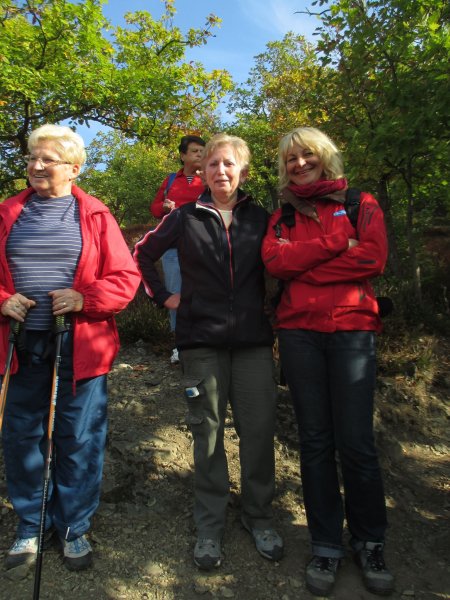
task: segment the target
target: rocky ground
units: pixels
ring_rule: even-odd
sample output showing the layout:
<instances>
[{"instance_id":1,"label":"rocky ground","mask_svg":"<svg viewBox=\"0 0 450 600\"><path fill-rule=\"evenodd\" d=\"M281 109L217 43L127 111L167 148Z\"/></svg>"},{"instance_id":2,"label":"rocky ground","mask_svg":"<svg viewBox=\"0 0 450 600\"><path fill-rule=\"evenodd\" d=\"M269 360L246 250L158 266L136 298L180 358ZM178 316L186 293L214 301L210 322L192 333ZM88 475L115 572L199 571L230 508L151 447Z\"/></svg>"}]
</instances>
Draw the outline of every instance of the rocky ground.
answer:
<instances>
[{"instance_id":1,"label":"rocky ground","mask_svg":"<svg viewBox=\"0 0 450 600\"><path fill-rule=\"evenodd\" d=\"M215 598L232 598L238 600L291 600L311 597L304 587L303 570L310 554L299 473L295 426L286 388L280 388L276 446L277 470L276 523L285 540L285 558L279 563L271 563L257 555L249 534L242 529L239 519L239 475L236 437L230 419L226 432L232 494L224 546L225 560L221 568L212 573L200 573L191 562L195 536L192 520L192 460L191 436L184 422L185 408L180 388L180 368L169 366L166 355L154 353L150 345L138 342L123 349L110 376L110 423L102 499L89 536L96 555L93 569L83 573L70 573L63 567L59 550L53 546L44 553L41 594L44 599L155 600L195 600ZM414 373L400 374L385 369L380 376L376 414L377 434L385 477L390 526L386 551L387 562L396 576L395 600L434 600L450 598L449 539L449 511L446 425L448 421L445 404L450 386L448 371L443 366L435 382L428 382L422 394L416 392L419 385ZM374 597L363 588L357 569L350 557L342 564L333 596L336 600L368 600ZM15 517L7 497L2 464L0 464L0 557L5 554L14 537ZM33 572L23 579L0 570L0 599L21 600L33 597Z\"/></svg>"}]
</instances>

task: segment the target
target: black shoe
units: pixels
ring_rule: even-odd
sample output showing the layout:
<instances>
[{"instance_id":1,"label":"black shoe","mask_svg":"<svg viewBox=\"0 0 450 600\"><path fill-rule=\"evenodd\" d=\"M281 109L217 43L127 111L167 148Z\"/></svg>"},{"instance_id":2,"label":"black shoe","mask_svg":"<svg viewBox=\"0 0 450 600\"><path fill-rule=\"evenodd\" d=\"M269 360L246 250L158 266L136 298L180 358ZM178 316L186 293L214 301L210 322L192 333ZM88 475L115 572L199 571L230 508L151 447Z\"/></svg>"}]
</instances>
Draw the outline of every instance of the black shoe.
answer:
<instances>
[{"instance_id":1,"label":"black shoe","mask_svg":"<svg viewBox=\"0 0 450 600\"><path fill-rule=\"evenodd\" d=\"M222 559L221 543L219 539L205 538L199 537L195 545L194 552L194 561L197 567L203 570L209 570L217 568L221 565Z\"/></svg>"},{"instance_id":2,"label":"black shoe","mask_svg":"<svg viewBox=\"0 0 450 600\"><path fill-rule=\"evenodd\" d=\"M390 595L394 590L394 578L387 568L384 560L383 551L384 546L383 543L369 542L365 542L363 546L355 552L354 558L357 565L361 568L363 579L365 586L369 592L380 595Z\"/></svg>"},{"instance_id":3,"label":"black shoe","mask_svg":"<svg viewBox=\"0 0 450 600\"><path fill-rule=\"evenodd\" d=\"M341 560L337 558L314 556L308 564L306 568L306 587L311 593L317 596L328 596L331 592L335 583L337 570Z\"/></svg>"}]
</instances>

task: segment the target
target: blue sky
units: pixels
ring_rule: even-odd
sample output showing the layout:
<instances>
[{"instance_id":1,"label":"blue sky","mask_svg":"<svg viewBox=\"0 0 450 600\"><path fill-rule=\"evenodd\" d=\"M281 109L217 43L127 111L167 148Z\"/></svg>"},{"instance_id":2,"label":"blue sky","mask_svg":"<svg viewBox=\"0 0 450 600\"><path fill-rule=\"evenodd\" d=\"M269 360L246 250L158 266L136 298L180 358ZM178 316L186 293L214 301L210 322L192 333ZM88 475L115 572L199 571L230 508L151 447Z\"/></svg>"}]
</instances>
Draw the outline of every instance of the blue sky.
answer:
<instances>
[{"instance_id":1,"label":"blue sky","mask_svg":"<svg viewBox=\"0 0 450 600\"><path fill-rule=\"evenodd\" d=\"M215 37L210 39L206 46L189 50L189 56L202 62L206 68L227 68L238 82L244 81L253 62L253 57L263 51L267 42L279 39L291 30L309 37L318 23L317 19L304 14L294 14L311 3L300 0L175 0L177 12L173 23L183 31L191 27L202 27L211 12L222 19L222 26L214 28ZM115 25L124 23L123 16L126 12L133 12L137 10L146 10L157 18L163 13L163 3L159 0L110 0L104 7L104 14Z\"/></svg>"},{"instance_id":2,"label":"blue sky","mask_svg":"<svg viewBox=\"0 0 450 600\"><path fill-rule=\"evenodd\" d=\"M175 0L176 14L174 18L174 24L184 31L190 28L199 28L204 26L207 16L212 13L222 19L221 26L213 29L215 37L209 39L207 46L187 50L187 59L200 61L207 70L218 69L227 69L237 83L241 83L245 81L254 62L254 56L264 51L268 42L279 40L289 31L301 34L311 39L312 33L319 22L316 17L305 14L295 14L311 4L310 0ZM164 8L162 0L110 0L103 6L103 12L113 25L121 25L125 23L123 17L126 12L134 12L138 10L145 10L151 13L154 18L159 18ZM88 144L101 127L92 122L90 129L83 127L78 130Z\"/></svg>"}]
</instances>

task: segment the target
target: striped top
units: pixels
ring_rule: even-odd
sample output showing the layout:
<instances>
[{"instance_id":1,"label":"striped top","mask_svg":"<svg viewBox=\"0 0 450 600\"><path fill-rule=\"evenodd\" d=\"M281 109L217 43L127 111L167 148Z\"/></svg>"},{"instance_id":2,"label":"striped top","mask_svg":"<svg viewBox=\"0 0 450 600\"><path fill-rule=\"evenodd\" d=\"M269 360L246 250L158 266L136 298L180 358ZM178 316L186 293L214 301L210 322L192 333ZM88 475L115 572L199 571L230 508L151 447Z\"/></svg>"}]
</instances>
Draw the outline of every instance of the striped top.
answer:
<instances>
[{"instance_id":1,"label":"striped top","mask_svg":"<svg viewBox=\"0 0 450 600\"><path fill-rule=\"evenodd\" d=\"M52 307L52 300L48 292L58 289L71 288L82 247L82 242L78 204L74 196L70 195L59 198L44 198L34 193L25 205L18 219L13 226L7 241L7 258L16 291L28 298L36 301L36 306L28 311L24 328L35 330L50 330L53 324Z\"/></svg>"}]
</instances>

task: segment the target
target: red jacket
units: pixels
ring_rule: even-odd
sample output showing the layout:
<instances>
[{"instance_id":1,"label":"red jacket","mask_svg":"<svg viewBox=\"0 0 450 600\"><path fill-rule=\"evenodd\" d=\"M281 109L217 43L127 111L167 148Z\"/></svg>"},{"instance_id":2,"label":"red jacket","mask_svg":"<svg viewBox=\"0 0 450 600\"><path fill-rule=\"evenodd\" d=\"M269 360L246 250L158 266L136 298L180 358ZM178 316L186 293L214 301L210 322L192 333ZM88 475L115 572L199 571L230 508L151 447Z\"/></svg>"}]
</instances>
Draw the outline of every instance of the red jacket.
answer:
<instances>
[{"instance_id":1,"label":"red jacket","mask_svg":"<svg viewBox=\"0 0 450 600\"><path fill-rule=\"evenodd\" d=\"M108 373L119 349L119 341L114 315L127 306L134 296L140 282L140 276L119 227L107 207L97 199L87 194L76 186L72 186L72 192L79 203L82 249L72 288L81 293L84 299L83 311L72 314L74 340L73 357L74 381ZM0 304L16 292L6 258L6 242L12 227L22 211L24 205L34 191L31 187L6 200L0 204ZM9 333L9 319L0 314L0 372L4 373ZM12 374L17 370L17 361L15 355L12 365Z\"/></svg>"},{"instance_id":2,"label":"red jacket","mask_svg":"<svg viewBox=\"0 0 450 600\"><path fill-rule=\"evenodd\" d=\"M197 175L195 175L190 185L182 169L180 169L177 173L169 190L167 198L175 202L177 208L187 203L196 201L203 192L205 188L202 179ZM167 176L160 187L150 207L151 212L156 218L161 218L166 214L163 209L163 204L165 197L164 193L168 182L169 176Z\"/></svg>"},{"instance_id":3,"label":"red jacket","mask_svg":"<svg viewBox=\"0 0 450 600\"><path fill-rule=\"evenodd\" d=\"M387 241L383 214L376 200L369 193L362 193L356 232L349 220L342 204L329 199L320 199L316 205L320 222L295 210L295 225L290 229L283 223L281 237L290 241L285 243L279 241L275 234L274 226L282 215L280 210L275 211L270 220L267 233L262 246L262 256L266 267L271 275L284 280L284 290L276 312L277 327L283 329L304 329L326 332L349 330L368 330L381 331L381 325L377 303L369 279L382 273L387 259ZM348 238L358 239L360 244L355 247L348 249Z\"/></svg>"}]
</instances>

